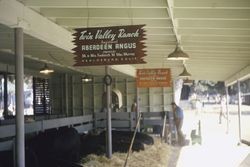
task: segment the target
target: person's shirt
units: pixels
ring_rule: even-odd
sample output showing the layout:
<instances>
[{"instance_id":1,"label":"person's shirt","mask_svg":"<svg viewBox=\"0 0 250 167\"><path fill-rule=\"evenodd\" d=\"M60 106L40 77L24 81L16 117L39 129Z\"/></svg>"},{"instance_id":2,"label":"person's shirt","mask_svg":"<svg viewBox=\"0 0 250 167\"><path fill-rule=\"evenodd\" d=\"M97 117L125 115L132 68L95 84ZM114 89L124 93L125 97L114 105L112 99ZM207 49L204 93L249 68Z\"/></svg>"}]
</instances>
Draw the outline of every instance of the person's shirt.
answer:
<instances>
[{"instance_id":1,"label":"person's shirt","mask_svg":"<svg viewBox=\"0 0 250 167\"><path fill-rule=\"evenodd\" d=\"M183 110L178 106L176 106L175 115L176 118L183 119L184 115L183 114Z\"/></svg>"},{"instance_id":2,"label":"person's shirt","mask_svg":"<svg viewBox=\"0 0 250 167\"><path fill-rule=\"evenodd\" d=\"M137 112L137 104L135 103L133 103L131 107L131 112Z\"/></svg>"}]
</instances>

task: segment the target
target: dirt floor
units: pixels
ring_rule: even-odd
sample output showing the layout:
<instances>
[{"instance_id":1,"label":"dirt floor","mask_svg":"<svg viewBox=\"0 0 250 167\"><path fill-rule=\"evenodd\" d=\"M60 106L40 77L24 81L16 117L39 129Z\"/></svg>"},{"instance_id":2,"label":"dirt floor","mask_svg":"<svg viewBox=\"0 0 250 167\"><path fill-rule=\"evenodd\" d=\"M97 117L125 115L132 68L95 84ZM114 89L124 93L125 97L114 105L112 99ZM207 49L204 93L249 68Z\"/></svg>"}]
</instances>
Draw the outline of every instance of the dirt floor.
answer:
<instances>
[{"instance_id":1,"label":"dirt floor","mask_svg":"<svg viewBox=\"0 0 250 167\"><path fill-rule=\"evenodd\" d=\"M145 150L144 151L136 152L131 153L129 158L128 160L127 167L164 167L168 166L171 154L173 153L174 149L174 148L165 143L162 143L160 139L158 137L154 137L155 143L154 145L149 146L145 146ZM111 159L108 159L104 156L97 156L92 154L82 159L82 164L86 167L123 167L124 165L127 154L123 153L114 153Z\"/></svg>"}]
</instances>

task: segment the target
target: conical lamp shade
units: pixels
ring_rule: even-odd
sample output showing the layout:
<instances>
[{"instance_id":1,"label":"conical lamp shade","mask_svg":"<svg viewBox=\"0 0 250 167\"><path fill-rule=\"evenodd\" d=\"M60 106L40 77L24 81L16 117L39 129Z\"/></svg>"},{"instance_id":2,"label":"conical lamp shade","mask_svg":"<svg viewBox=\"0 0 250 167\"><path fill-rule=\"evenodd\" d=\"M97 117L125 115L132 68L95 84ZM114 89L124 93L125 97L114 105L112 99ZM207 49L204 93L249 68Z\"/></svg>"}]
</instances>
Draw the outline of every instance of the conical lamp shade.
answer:
<instances>
[{"instance_id":1,"label":"conical lamp shade","mask_svg":"<svg viewBox=\"0 0 250 167\"><path fill-rule=\"evenodd\" d=\"M184 65L184 69L182 73L178 75L180 76L178 77L185 78L191 77L191 74L187 72L186 67Z\"/></svg>"},{"instance_id":2,"label":"conical lamp shade","mask_svg":"<svg viewBox=\"0 0 250 167\"><path fill-rule=\"evenodd\" d=\"M52 69L48 68L47 64L45 64L43 68L40 69L40 73L45 74L53 73L55 71Z\"/></svg>"},{"instance_id":3,"label":"conical lamp shade","mask_svg":"<svg viewBox=\"0 0 250 167\"><path fill-rule=\"evenodd\" d=\"M85 75L82 79L83 82L91 82L92 80L92 78L87 75Z\"/></svg>"},{"instance_id":4,"label":"conical lamp shade","mask_svg":"<svg viewBox=\"0 0 250 167\"><path fill-rule=\"evenodd\" d=\"M181 50L181 49L178 45L175 50L173 50L175 51L169 54L167 59L170 60L188 60L189 58L188 54L187 54Z\"/></svg>"}]
</instances>

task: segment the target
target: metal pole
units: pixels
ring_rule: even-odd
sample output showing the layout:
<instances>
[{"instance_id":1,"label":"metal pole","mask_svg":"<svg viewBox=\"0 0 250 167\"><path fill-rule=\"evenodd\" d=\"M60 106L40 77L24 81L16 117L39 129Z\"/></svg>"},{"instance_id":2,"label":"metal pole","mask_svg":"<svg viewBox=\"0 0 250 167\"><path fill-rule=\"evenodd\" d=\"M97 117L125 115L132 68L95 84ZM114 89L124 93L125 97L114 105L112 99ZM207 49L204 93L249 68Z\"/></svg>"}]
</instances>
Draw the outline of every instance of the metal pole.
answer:
<instances>
[{"instance_id":1,"label":"metal pole","mask_svg":"<svg viewBox=\"0 0 250 167\"><path fill-rule=\"evenodd\" d=\"M65 92L65 113L68 118L69 114L69 107L68 104L69 106L68 98L69 100L68 96L69 98L68 90L68 86L69 88L68 83L68 75L66 72L64 76L66 77L64 78L65 84L64 90Z\"/></svg>"},{"instance_id":2,"label":"metal pole","mask_svg":"<svg viewBox=\"0 0 250 167\"><path fill-rule=\"evenodd\" d=\"M4 113L3 111L4 115L3 113L4 119L6 119L8 115L8 88L7 81L8 77L6 76L9 74L4 74Z\"/></svg>"},{"instance_id":3,"label":"metal pole","mask_svg":"<svg viewBox=\"0 0 250 167\"><path fill-rule=\"evenodd\" d=\"M72 99L71 104L71 112L70 116L75 116L76 112L75 114L75 108L74 110L75 103L74 105L75 101L75 97L73 96L75 96L74 89L74 77L72 74L71 79L71 96L72 94L71 101Z\"/></svg>"},{"instance_id":4,"label":"metal pole","mask_svg":"<svg viewBox=\"0 0 250 167\"><path fill-rule=\"evenodd\" d=\"M84 88L82 80L80 81L81 85L81 115L85 115L84 112L84 99L83 101L84 95Z\"/></svg>"},{"instance_id":5,"label":"metal pole","mask_svg":"<svg viewBox=\"0 0 250 167\"><path fill-rule=\"evenodd\" d=\"M227 128L226 133L229 133L229 106L228 108L229 104L229 100L228 87L225 87L226 97L226 108L227 122Z\"/></svg>"},{"instance_id":6,"label":"metal pole","mask_svg":"<svg viewBox=\"0 0 250 167\"><path fill-rule=\"evenodd\" d=\"M239 145L241 142L241 93L240 86L240 82L238 79L237 83L238 89L238 117L239 131Z\"/></svg>"},{"instance_id":7,"label":"metal pole","mask_svg":"<svg viewBox=\"0 0 250 167\"><path fill-rule=\"evenodd\" d=\"M107 107L106 114L106 156L109 158L113 157L112 156L112 133L111 129L112 131L111 122L111 85L106 84L106 101L107 99L106 104L107 102L106 107ZM106 75L109 75L109 67L107 66L105 66Z\"/></svg>"},{"instance_id":8,"label":"metal pole","mask_svg":"<svg viewBox=\"0 0 250 167\"><path fill-rule=\"evenodd\" d=\"M16 166L19 167L25 167L25 141L24 120L24 93L23 88L24 64L24 60L23 56L24 52L23 39L23 29L21 28L15 28L15 54L16 58L15 61L16 65L15 68L15 72L16 82L15 80L16 92Z\"/></svg>"},{"instance_id":9,"label":"metal pole","mask_svg":"<svg viewBox=\"0 0 250 167\"><path fill-rule=\"evenodd\" d=\"M136 101L137 105L136 110L136 121L138 121L140 113L140 103L139 92L139 88L136 88ZM138 132L140 132L140 121L137 129Z\"/></svg>"}]
</instances>

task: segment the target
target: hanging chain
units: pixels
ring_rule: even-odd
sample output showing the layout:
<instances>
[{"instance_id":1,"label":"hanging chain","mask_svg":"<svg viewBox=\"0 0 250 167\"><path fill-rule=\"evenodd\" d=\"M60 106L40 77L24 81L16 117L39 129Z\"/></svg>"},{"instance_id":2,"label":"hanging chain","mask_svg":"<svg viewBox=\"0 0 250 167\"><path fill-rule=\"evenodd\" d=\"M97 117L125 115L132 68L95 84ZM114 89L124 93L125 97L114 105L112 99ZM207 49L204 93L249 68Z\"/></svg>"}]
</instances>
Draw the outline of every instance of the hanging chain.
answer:
<instances>
[{"instance_id":1,"label":"hanging chain","mask_svg":"<svg viewBox=\"0 0 250 167\"><path fill-rule=\"evenodd\" d=\"M133 25L133 13L132 4L131 0L129 0L129 16L131 20L131 25Z\"/></svg>"},{"instance_id":2,"label":"hanging chain","mask_svg":"<svg viewBox=\"0 0 250 167\"><path fill-rule=\"evenodd\" d=\"M89 26L89 18L90 20L89 16L90 17L89 4L89 0L87 0L87 29Z\"/></svg>"}]
</instances>

